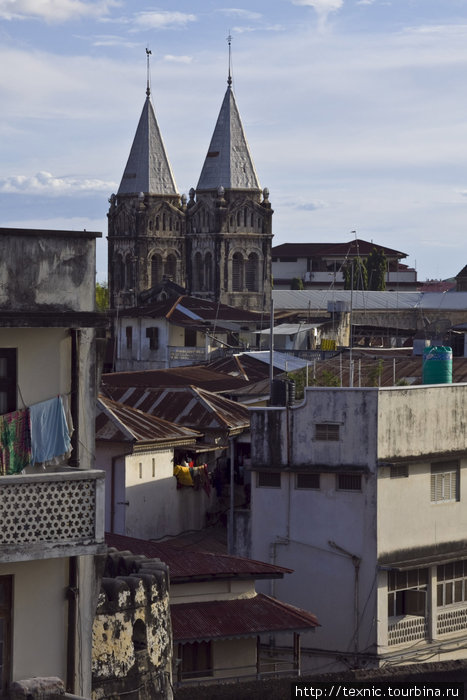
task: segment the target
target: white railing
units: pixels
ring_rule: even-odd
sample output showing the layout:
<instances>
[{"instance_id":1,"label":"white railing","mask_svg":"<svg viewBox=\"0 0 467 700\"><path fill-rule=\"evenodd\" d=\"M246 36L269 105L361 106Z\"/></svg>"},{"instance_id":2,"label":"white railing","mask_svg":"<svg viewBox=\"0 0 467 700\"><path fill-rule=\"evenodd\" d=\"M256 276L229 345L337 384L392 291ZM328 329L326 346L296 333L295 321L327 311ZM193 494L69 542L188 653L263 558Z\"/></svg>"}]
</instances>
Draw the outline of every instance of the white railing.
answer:
<instances>
[{"instance_id":1,"label":"white railing","mask_svg":"<svg viewBox=\"0 0 467 700\"><path fill-rule=\"evenodd\" d=\"M104 472L95 470L69 470L0 477L0 561L14 561L91 553L100 548L104 540Z\"/></svg>"},{"instance_id":2,"label":"white railing","mask_svg":"<svg viewBox=\"0 0 467 700\"><path fill-rule=\"evenodd\" d=\"M395 283L399 282L410 283L417 283L417 274L416 270L406 270L400 271L388 272L386 276L386 283Z\"/></svg>"},{"instance_id":3,"label":"white railing","mask_svg":"<svg viewBox=\"0 0 467 700\"><path fill-rule=\"evenodd\" d=\"M459 607L441 611L438 608L437 623L437 634L440 635L461 631L465 632L467 629L467 608Z\"/></svg>"},{"instance_id":4,"label":"white railing","mask_svg":"<svg viewBox=\"0 0 467 700\"><path fill-rule=\"evenodd\" d=\"M207 352L205 347L195 347L169 346L169 357L171 361L188 361L193 362L204 361L206 358Z\"/></svg>"},{"instance_id":5,"label":"white railing","mask_svg":"<svg viewBox=\"0 0 467 700\"><path fill-rule=\"evenodd\" d=\"M409 643L419 640L427 639L428 633L428 622L426 618L417 616L405 616L389 619L388 624L388 645L390 646Z\"/></svg>"}]
</instances>

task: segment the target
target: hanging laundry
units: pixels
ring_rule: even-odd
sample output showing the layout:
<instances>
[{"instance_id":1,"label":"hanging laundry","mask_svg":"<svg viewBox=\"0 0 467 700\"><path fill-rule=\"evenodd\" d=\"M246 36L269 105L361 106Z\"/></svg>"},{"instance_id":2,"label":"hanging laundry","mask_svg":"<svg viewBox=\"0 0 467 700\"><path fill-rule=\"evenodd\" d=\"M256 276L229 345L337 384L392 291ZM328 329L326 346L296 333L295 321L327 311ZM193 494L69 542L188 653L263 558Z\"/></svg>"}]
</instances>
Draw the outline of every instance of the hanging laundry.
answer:
<instances>
[{"instance_id":1,"label":"hanging laundry","mask_svg":"<svg viewBox=\"0 0 467 700\"><path fill-rule=\"evenodd\" d=\"M16 474L24 470L31 462L31 439L29 409L24 409L0 416L0 473L3 475Z\"/></svg>"},{"instance_id":2,"label":"hanging laundry","mask_svg":"<svg viewBox=\"0 0 467 700\"><path fill-rule=\"evenodd\" d=\"M178 484L185 486L193 486L193 479L191 473L190 467L179 465L175 465L174 468L174 475L177 479Z\"/></svg>"},{"instance_id":3,"label":"hanging laundry","mask_svg":"<svg viewBox=\"0 0 467 700\"><path fill-rule=\"evenodd\" d=\"M69 453L71 446L71 442L63 402L61 397L55 397L55 398L35 404L30 407L31 430L32 464L47 462L55 458Z\"/></svg>"}]
</instances>

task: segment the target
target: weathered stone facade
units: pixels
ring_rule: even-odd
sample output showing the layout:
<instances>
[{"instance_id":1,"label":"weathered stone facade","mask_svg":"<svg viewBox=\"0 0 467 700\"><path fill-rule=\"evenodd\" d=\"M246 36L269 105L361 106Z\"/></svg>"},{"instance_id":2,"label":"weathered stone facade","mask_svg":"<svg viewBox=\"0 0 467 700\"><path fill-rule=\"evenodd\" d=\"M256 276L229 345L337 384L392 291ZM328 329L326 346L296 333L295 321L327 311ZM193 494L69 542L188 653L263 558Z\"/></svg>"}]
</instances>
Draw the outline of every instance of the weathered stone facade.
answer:
<instances>
[{"instance_id":1,"label":"weathered stone facade","mask_svg":"<svg viewBox=\"0 0 467 700\"><path fill-rule=\"evenodd\" d=\"M178 194L147 89L147 97L118 193L110 197L108 251L110 304L112 308L136 306L144 302L144 291L159 287L164 280L170 280L194 295L249 310L269 310L271 287L272 210L267 189L262 190L254 167L233 93L229 84L196 190L192 188L188 197Z\"/></svg>"},{"instance_id":2,"label":"weathered stone facade","mask_svg":"<svg viewBox=\"0 0 467 700\"><path fill-rule=\"evenodd\" d=\"M158 560L134 556L129 553L111 551L107 559L105 575L103 579L93 629L93 671L92 696L93 700L104 698L117 700L127 693L139 700L172 700L171 681L172 639L168 591L169 577L167 566Z\"/></svg>"}]
</instances>

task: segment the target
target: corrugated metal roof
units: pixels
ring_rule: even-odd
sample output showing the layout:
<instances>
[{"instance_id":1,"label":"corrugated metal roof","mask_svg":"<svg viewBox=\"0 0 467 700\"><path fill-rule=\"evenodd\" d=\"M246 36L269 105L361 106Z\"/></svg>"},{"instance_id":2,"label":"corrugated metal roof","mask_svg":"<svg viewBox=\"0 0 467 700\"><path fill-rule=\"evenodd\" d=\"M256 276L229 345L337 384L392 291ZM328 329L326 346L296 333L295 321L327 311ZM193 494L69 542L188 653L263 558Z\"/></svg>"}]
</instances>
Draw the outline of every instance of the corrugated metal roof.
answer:
<instances>
[{"instance_id":1,"label":"corrugated metal roof","mask_svg":"<svg viewBox=\"0 0 467 700\"><path fill-rule=\"evenodd\" d=\"M217 190L220 185L227 189L261 189L247 142L240 116L232 89L229 86L225 94L209 148L197 186L197 190Z\"/></svg>"},{"instance_id":2,"label":"corrugated metal roof","mask_svg":"<svg viewBox=\"0 0 467 700\"><path fill-rule=\"evenodd\" d=\"M263 314L238 307L233 307L206 299L185 295L181 295L180 297L142 306L120 310L119 315L127 317L146 316L155 318L160 317L165 317L175 324L180 323L185 323L189 320L202 320L206 322L211 321L217 323L237 322L250 323L258 323L263 318Z\"/></svg>"},{"instance_id":3,"label":"corrugated metal roof","mask_svg":"<svg viewBox=\"0 0 467 700\"><path fill-rule=\"evenodd\" d=\"M122 387L105 385L105 394L115 400L138 409L150 415L154 415L167 421L195 429L203 432L208 429L233 431L247 429L250 425L248 410L243 405L212 393L193 386L171 388L151 389L140 387Z\"/></svg>"},{"instance_id":4,"label":"corrugated metal roof","mask_svg":"<svg viewBox=\"0 0 467 700\"><path fill-rule=\"evenodd\" d=\"M281 244L272 248L272 257L302 257L325 256L337 256L341 257L344 255L356 256L354 255L365 256L372 252L375 248L384 252L387 256L400 258L407 257L407 254L387 247L360 239L352 239L351 241L343 243L287 243Z\"/></svg>"},{"instance_id":5,"label":"corrugated metal roof","mask_svg":"<svg viewBox=\"0 0 467 700\"><path fill-rule=\"evenodd\" d=\"M120 372L102 375L102 384L104 388L112 386L156 388L167 387L183 387L191 385L210 391L225 391L246 385L246 380L242 375L234 376L213 370L206 366L192 365L166 369L156 370L134 371Z\"/></svg>"},{"instance_id":6,"label":"corrugated metal roof","mask_svg":"<svg viewBox=\"0 0 467 700\"><path fill-rule=\"evenodd\" d=\"M311 323L307 324L303 323L285 323L279 324L274 326L273 331L273 335L294 335L312 330L313 328L317 328L324 325L324 321L323 323ZM254 333L258 334L265 335L270 335L271 331L270 327Z\"/></svg>"},{"instance_id":7,"label":"corrugated metal roof","mask_svg":"<svg viewBox=\"0 0 467 700\"><path fill-rule=\"evenodd\" d=\"M385 292L371 291L357 291L329 289L330 290L273 290L272 295L276 310L298 310L327 311L329 302L345 301L349 310L352 299L352 309L361 311L366 310L389 311L409 309L441 310L467 310L467 292L447 292L441 293L405 292L389 291Z\"/></svg>"},{"instance_id":8,"label":"corrugated metal roof","mask_svg":"<svg viewBox=\"0 0 467 700\"><path fill-rule=\"evenodd\" d=\"M173 637L175 642L186 642L255 636L267 632L303 631L315 628L320 625L317 619L312 613L279 601L260 593L251 598L222 601L214 601L194 603L171 604L171 610Z\"/></svg>"},{"instance_id":9,"label":"corrugated metal roof","mask_svg":"<svg viewBox=\"0 0 467 700\"><path fill-rule=\"evenodd\" d=\"M353 386L379 386L386 387L393 386L398 383L417 384L422 384L422 357L393 353L393 356L373 351L363 352L353 349L353 358L354 373ZM347 352L342 357L336 356L327 360L319 361L310 365L309 378L317 385L329 383L330 374L339 380L342 376L342 386L349 386L349 377L350 357ZM454 383L462 383L467 382L467 358L454 357L452 365Z\"/></svg>"},{"instance_id":10,"label":"corrugated metal roof","mask_svg":"<svg viewBox=\"0 0 467 700\"><path fill-rule=\"evenodd\" d=\"M169 566L171 583L178 583L191 579L228 578L258 579L263 578L281 578L284 574L292 573L292 569L250 559L215 552L195 551L180 547L176 547L166 542L153 542L114 534L106 533L105 538L107 545L121 552L129 551L133 554L159 559Z\"/></svg>"},{"instance_id":11,"label":"corrugated metal roof","mask_svg":"<svg viewBox=\"0 0 467 700\"><path fill-rule=\"evenodd\" d=\"M169 422L154 416L149 415L139 410L115 401L107 397L100 396L97 402L96 427L96 440L119 442L131 442L180 443L185 444L195 441L202 433Z\"/></svg>"},{"instance_id":12,"label":"corrugated metal roof","mask_svg":"<svg viewBox=\"0 0 467 700\"><path fill-rule=\"evenodd\" d=\"M159 195L177 195L177 190L174 178L159 129L152 104L148 95L142 111L128 159L117 195L145 193Z\"/></svg>"}]
</instances>

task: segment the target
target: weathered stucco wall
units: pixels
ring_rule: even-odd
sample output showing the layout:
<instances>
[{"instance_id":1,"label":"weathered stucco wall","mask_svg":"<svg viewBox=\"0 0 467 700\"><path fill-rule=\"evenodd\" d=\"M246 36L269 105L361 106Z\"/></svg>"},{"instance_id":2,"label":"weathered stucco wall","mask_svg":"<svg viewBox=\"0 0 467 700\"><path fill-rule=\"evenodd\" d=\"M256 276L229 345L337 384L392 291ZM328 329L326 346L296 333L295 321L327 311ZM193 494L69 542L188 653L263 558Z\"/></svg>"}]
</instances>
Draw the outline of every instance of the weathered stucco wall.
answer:
<instances>
[{"instance_id":1,"label":"weathered stucco wall","mask_svg":"<svg viewBox=\"0 0 467 700\"><path fill-rule=\"evenodd\" d=\"M379 460L434 454L458 452L466 450L467 408L467 384L442 384L399 388L386 388L378 390L378 456Z\"/></svg>"},{"instance_id":2,"label":"weathered stucco wall","mask_svg":"<svg viewBox=\"0 0 467 700\"><path fill-rule=\"evenodd\" d=\"M95 307L95 239L99 234L94 233L13 229L0 229L0 308L4 310L26 311L35 308L82 311L93 311Z\"/></svg>"}]
</instances>

